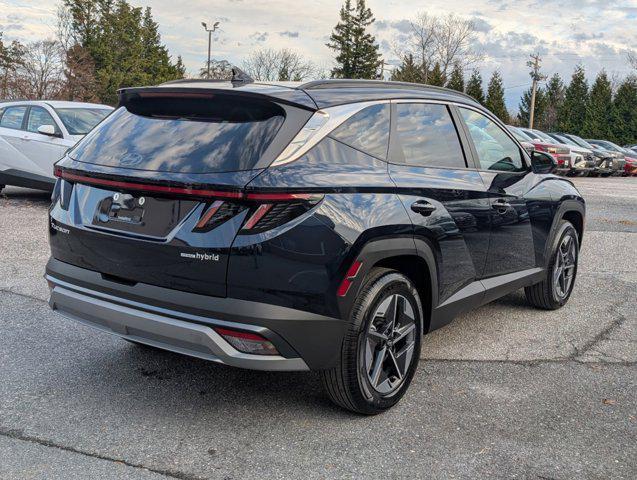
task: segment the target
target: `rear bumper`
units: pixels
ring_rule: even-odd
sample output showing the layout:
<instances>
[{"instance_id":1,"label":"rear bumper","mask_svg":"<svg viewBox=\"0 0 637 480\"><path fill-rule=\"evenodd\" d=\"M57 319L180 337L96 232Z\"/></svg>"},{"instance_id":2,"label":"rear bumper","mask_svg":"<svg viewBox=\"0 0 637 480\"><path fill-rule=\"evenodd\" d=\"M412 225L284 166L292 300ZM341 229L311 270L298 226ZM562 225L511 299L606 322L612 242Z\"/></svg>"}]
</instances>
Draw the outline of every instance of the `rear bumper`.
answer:
<instances>
[{"instance_id":1,"label":"rear bumper","mask_svg":"<svg viewBox=\"0 0 637 480\"><path fill-rule=\"evenodd\" d=\"M65 317L126 339L187 355L242 368L275 371L296 371L330 368L337 362L346 325L344 321L288 308L235 299L210 297L143 284L123 285L102 279L101 274L51 259L47 265L46 278L52 288L49 303L51 308ZM270 340L281 354L271 356L247 354L234 349L213 327L221 327L254 332Z\"/></svg>"}]
</instances>

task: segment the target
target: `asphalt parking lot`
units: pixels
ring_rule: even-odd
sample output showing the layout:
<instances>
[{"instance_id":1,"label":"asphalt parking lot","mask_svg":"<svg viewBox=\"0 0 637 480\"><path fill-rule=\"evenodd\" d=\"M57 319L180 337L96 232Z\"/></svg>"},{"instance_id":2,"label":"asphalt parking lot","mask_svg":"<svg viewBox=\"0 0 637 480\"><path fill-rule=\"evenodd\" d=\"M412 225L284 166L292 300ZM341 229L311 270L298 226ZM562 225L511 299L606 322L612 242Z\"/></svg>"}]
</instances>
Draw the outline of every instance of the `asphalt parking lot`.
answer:
<instances>
[{"instance_id":1,"label":"asphalt parking lot","mask_svg":"<svg viewBox=\"0 0 637 480\"><path fill-rule=\"evenodd\" d=\"M637 479L637 178L580 178L574 180L588 202L588 218L576 288L569 304L558 312L545 312L528 308L520 291L459 318L455 322L425 338L421 364L409 393L395 409L374 418L359 417L340 410L327 401L316 374L264 373L238 370L172 354L144 349L57 317L47 308L47 288L42 276L48 253L46 238L47 194L7 187L0 197L0 479L153 478L438 478Z\"/></svg>"}]
</instances>

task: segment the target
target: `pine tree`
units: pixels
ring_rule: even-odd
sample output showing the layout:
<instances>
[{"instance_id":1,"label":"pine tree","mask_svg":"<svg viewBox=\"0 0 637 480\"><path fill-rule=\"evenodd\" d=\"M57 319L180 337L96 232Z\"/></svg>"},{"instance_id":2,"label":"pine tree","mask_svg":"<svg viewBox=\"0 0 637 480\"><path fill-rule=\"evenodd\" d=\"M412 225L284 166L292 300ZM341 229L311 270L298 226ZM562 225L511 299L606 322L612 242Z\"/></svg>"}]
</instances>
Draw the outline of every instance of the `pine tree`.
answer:
<instances>
[{"instance_id":1,"label":"pine tree","mask_svg":"<svg viewBox=\"0 0 637 480\"><path fill-rule=\"evenodd\" d=\"M482 82L482 77L478 69L474 69L467 83L466 93L472 97L481 104L484 106L485 100Z\"/></svg>"},{"instance_id":2,"label":"pine tree","mask_svg":"<svg viewBox=\"0 0 637 480\"><path fill-rule=\"evenodd\" d=\"M455 64L453 69L449 77L446 87L460 92L464 92L464 88L465 86L464 81L464 77L462 69L459 64Z\"/></svg>"},{"instance_id":3,"label":"pine tree","mask_svg":"<svg viewBox=\"0 0 637 480\"><path fill-rule=\"evenodd\" d=\"M558 126L559 130L572 134L579 135L582 133L586 116L588 97L588 87L583 66L577 66L574 72L569 86L566 88L564 102L558 112Z\"/></svg>"},{"instance_id":4,"label":"pine tree","mask_svg":"<svg viewBox=\"0 0 637 480\"><path fill-rule=\"evenodd\" d=\"M613 116L612 87L607 75L603 70L598 75L591 89L588 101L585 120L582 133L588 137L606 139L613 137L613 127L612 129Z\"/></svg>"},{"instance_id":5,"label":"pine tree","mask_svg":"<svg viewBox=\"0 0 637 480\"><path fill-rule=\"evenodd\" d=\"M495 70L488 84L487 95L485 102L485 107L489 109L493 113L504 123L509 123L510 117L506 107L504 95L504 90L502 78L499 72Z\"/></svg>"},{"instance_id":6,"label":"pine tree","mask_svg":"<svg viewBox=\"0 0 637 480\"><path fill-rule=\"evenodd\" d=\"M337 52L336 60L337 65L332 72L332 77L339 78L370 79L377 78L381 61L381 56L379 52L379 47L376 43L374 36L367 32L367 29L375 20L371 11L366 5L364 0L357 0L356 6L352 7L351 0L346 0L340 11L340 21L335 27L327 46Z\"/></svg>"},{"instance_id":7,"label":"pine tree","mask_svg":"<svg viewBox=\"0 0 637 480\"><path fill-rule=\"evenodd\" d=\"M541 121L542 126L545 130L550 132L558 130L558 113L564 103L565 91L564 85L560 75L556 73L549 80L545 88L545 106Z\"/></svg>"},{"instance_id":8,"label":"pine tree","mask_svg":"<svg viewBox=\"0 0 637 480\"><path fill-rule=\"evenodd\" d=\"M409 54L405 56L400 67L396 68L392 73L391 80L396 81L401 81L413 83L424 83L424 80L421 68L415 63L413 54Z\"/></svg>"},{"instance_id":9,"label":"pine tree","mask_svg":"<svg viewBox=\"0 0 637 480\"><path fill-rule=\"evenodd\" d=\"M444 73L441 68L440 63L436 62L433 68L427 77L427 84L435 86L442 86L441 87L445 85L446 81Z\"/></svg>"},{"instance_id":10,"label":"pine tree","mask_svg":"<svg viewBox=\"0 0 637 480\"><path fill-rule=\"evenodd\" d=\"M621 145L637 143L637 76L633 75L624 80L617 90L613 103L613 136L610 138Z\"/></svg>"},{"instance_id":11,"label":"pine tree","mask_svg":"<svg viewBox=\"0 0 637 480\"><path fill-rule=\"evenodd\" d=\"M546 94L542 88L538 88L536 92L534 115L534 128L542 130L546 128L543 121L544 119L546 107ZM532 90L530 87L523 95L519 107L518 119L523 126L528 127L530 123L530 111L532 95Z\"/></svg>"},{"instance_id":12,"label":"pine tree","mask_svg":"<svg viewBox=\"0 0 637 480\"><path fill-rule=\"evenodd\" d=\"M91 64L94 72L86 78L93 78L95 82L94 90L101 102L113 104L117 101L117 90L122 87L137 85L157 84L165 81L183 77L185 69L182 61L178 58L176 63L172 61L167 49L161 42L158 24L154 21L150 8L144 9L132 6L125 0L64 0L64 5L71 17L72 37L76 43L89 56L91 61L83 61L84 66Z\"/></svg>"}]
</instances>

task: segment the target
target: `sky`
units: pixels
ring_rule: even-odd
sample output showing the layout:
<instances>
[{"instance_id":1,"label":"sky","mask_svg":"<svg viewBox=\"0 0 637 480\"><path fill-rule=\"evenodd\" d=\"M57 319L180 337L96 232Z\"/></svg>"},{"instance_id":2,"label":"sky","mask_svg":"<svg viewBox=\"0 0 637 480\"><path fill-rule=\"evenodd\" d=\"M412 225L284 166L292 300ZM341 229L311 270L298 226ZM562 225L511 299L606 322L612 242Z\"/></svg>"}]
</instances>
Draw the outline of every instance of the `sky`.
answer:
<instances>
[{"instance_id":1,"label":"sky","mask_svg":"<svg viewBox=\"0 0 637 480\"><path fill-rule=\"evenodd\" d=\"M454 14L473 21L478 29L476 47L484 56L479 66L485 82L496 68L504 78L507 105L512 112L516 112L521 94L530 86L531 81L526 63L531 53L538 53L543 57L542 72L549 75L558 72L567 80L578 63L584 65L590 82L602 68L612 77L620 79L632 72L625 57L628 50L637 50L637 0L420 0L400 1L367 0L377 21L370 27L381 48L384 58L390 65L398 63L393 46L402 39L409 28L409 22L420 12L436 15ZM291 48L311 60L325 71L330 71L333 61L333 52L325 45L334 26L338 22L341 0L129 0L134 6L151 6L155 20L159 23L163 41L173 56L181 55L189 72L196 72L205 62L207 54L207 35L200 23L220 21L220 29L213 37L212 56L216 59L225 59L240 66L243 59L257 48ZM54 36L57 0L0 0L0 28L6 40L33 41Z\"/></svg>"}]
</instances>

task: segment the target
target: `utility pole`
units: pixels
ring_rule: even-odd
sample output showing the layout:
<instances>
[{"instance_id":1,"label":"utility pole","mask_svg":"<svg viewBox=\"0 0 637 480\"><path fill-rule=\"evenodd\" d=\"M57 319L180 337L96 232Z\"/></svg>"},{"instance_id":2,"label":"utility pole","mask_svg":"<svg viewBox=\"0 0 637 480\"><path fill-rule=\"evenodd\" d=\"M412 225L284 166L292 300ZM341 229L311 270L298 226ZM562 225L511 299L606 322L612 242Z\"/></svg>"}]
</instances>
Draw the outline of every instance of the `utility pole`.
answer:
<instances>
[{"instance_id":1,"label":"utility pole","mask_svg":"<svg viewBox=\"0 0 637 480\"><path fill-rule=\"evenodd\" d=\"M547 77L541 74L540 71L541 57L537 54L531 56L531 60L527 62L527 66L532 67L532 72L530 72L533 81L532 86L532 92L530 109L529 126L530 129L533 129L534 123L535 106L537 89L538 82L543 80Z\"/></svg>"},{"instance_id":2,"label":"utility pole","mask_svg":"<svg viewBox=\"0 0 637 480\"><path fill-rule=\"evenodd\" d=\"M212 29L208 29L206 22L201 22L202 25L208 34L208 47L207 68L207 79L210 79L211 56L211 37L213 32L217 30L218 27L220 22L219 23L218 21L213 24Z\"/></svg>"}]
</instances>

